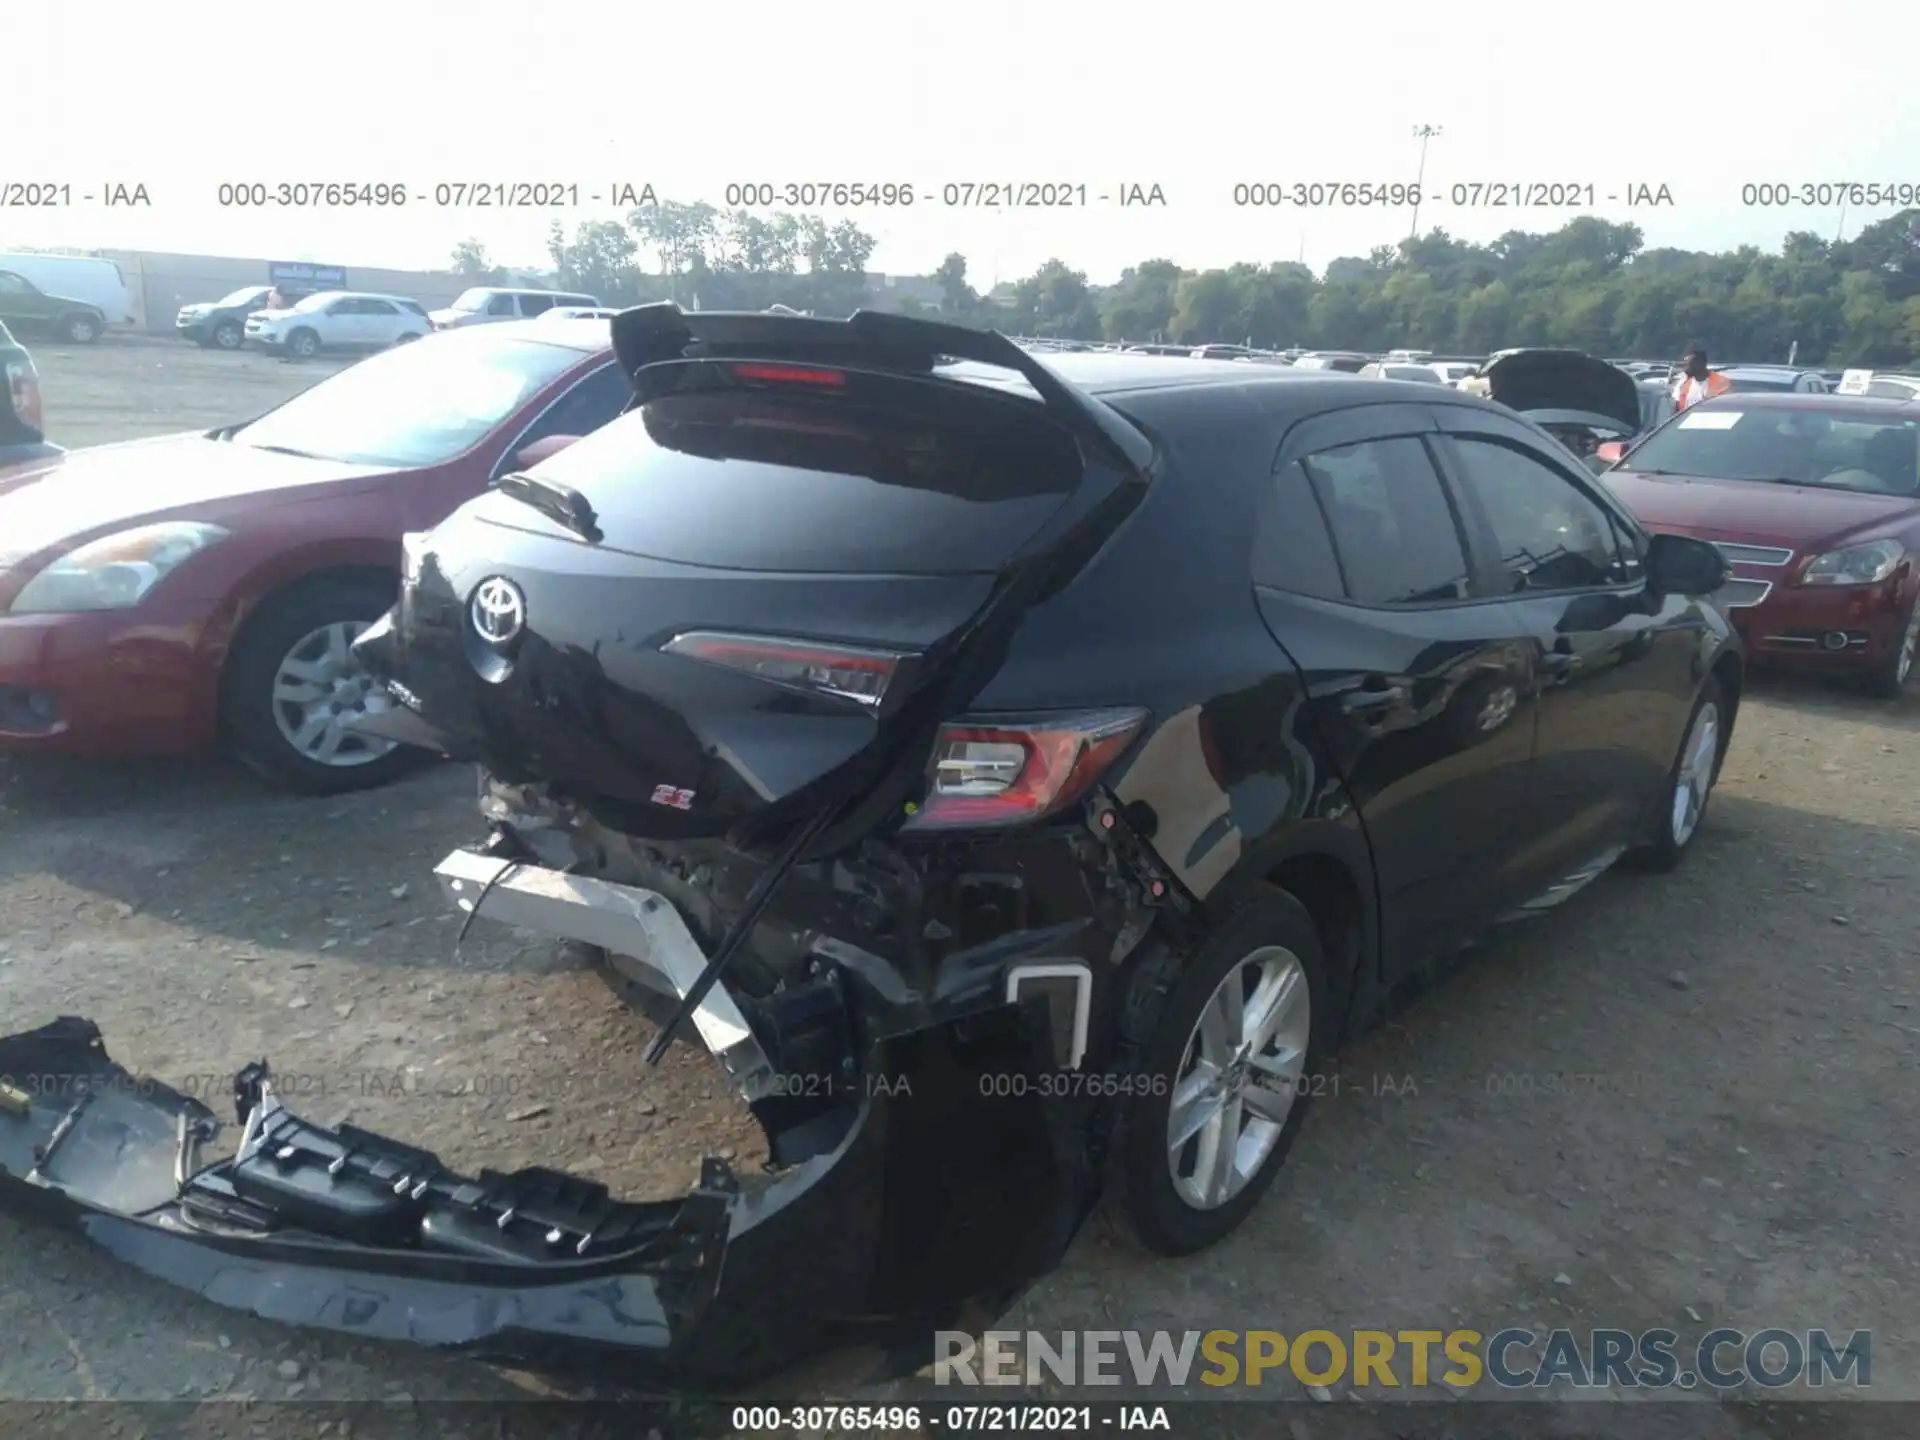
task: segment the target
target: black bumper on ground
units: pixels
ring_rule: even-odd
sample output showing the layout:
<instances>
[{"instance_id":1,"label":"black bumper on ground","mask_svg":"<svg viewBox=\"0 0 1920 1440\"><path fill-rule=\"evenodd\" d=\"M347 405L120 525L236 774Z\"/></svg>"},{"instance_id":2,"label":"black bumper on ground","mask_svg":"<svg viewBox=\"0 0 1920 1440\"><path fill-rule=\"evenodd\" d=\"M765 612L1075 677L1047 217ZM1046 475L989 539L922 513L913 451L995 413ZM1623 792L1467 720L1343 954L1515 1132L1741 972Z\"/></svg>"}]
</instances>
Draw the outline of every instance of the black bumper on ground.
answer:
<instances>
[{"instance_id":1,"label":"black bumper on ground","mask_svg":"<svg viewBox=\"0 0 1920 1440\"><path fill-rule=\"evenodd\" d=\"M698 1187L677 1202L623 1203L590 1180L547 1169L455 1175L431 1154L349 1126L319 1127L283 1108L263 1062L234 1077L241 1143L233 1157L201 1166L194 1157L220 1127L207 1105L112 1062L94 1023L69 1016L0 1042L0 1205L61 1221L124 1261L220 1304L288 1323L437 1347L555 1372L586 1371L677 1390L718 1391L756 1382L830 1348L877 1345L905 1372L932 1359L931 1331L991 1319L1060 1258L1094 1198L1072 1127L1029 1086L995 1077L1040 1074L1049 1045L1016 1006L899 1036L874 1047L853 1123L835 1148L768 1178L742 1182L722 1160L706 1160Z\"/></svg>"}]
</instances>

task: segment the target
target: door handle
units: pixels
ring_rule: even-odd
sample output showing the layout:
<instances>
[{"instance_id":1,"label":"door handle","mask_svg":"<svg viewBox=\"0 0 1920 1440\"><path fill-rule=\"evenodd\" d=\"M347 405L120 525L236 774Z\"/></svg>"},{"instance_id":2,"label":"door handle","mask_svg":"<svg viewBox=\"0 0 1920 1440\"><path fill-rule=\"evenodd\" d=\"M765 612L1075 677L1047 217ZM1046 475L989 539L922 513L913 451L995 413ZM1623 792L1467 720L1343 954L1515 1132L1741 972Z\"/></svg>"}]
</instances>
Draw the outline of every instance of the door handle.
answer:
<instances>
[{"instance_id":1,"label":"door handle","mask_svg":"<svg viewBox=\"0 0 1920 1440\"><path fill-rule=\"evenodd\" d=\"M1340 704L1342 709L1350 713L1355 713L1383 709L1404 703L1409 699L1410 692L1406 686L1397 684L1382 687L1361 689L1347 692L1341 696Z\"/></svg>"}]
</instances>

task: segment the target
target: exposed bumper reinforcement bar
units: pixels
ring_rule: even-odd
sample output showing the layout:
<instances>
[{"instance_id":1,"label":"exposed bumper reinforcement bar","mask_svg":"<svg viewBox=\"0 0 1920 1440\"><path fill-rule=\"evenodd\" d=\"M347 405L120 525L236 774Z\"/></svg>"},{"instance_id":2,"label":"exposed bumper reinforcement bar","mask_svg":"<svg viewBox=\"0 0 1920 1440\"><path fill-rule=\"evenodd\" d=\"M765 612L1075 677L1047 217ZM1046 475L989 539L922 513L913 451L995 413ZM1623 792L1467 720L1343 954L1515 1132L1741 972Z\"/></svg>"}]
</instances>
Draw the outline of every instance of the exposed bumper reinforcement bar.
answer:
<instances>
[{"instance_id":1,"label":"exposed bumper reinforcement bar","mask_svg":"<svg viewBox=\"0 0 1920 1440\"><path fill-rule=\"evenodd\" d=\"M497 858L457 848L434 869L450 901L463 912L538 933L594 945L655 971L677 997L685 999L709 959L674 906L656 892L592 878L570 875L537 863ZM774 1083L769 1059L723 980L713 985L692 1017L701 1037L749 1102L762 1098Z\"/></svg>"}]
</instances>

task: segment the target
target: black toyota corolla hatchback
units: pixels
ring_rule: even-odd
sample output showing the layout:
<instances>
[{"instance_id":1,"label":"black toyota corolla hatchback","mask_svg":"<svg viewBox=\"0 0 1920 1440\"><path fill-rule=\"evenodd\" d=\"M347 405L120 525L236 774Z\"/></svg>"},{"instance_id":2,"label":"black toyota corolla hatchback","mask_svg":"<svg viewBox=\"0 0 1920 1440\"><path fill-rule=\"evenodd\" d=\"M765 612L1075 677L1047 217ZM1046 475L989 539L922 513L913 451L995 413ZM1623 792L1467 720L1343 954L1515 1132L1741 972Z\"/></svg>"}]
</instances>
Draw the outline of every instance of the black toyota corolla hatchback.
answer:
<instances>
[{"instance_id":1,"label":"black toyota corolla hatchback","mask_svg":"<svg viewBox=\"0 0 1920 1440\"><path fill-rule=\"evenodd\" d=\"M0 1042L0 1071L98 1073L92 1108L36 1093L0 1129L8 1192L38 1199L143 1267L257 1313L541 1364L609 1358L626 1373L699 1386L738 1383L835 1344L880 1340L923 1365L929 1328L993 1315L1056 1261L1103 1192L1148 1249L1178 1255L1212 1244L1244 1220L1285 1160L1332 1052L1408 982L1500 921L1552 906L1624 855L1664 870L1693 840L1731 732L1744 672L1736 637L1708 597L1728 570L1706 543L1644 533L1568 451L1509 410L1437 387L1135 354L1034 357L998 336L904 318L689 314L667 304L623 312L612 335L636 394L626 414L410 539L399 605L357 647L401 704L371 724L480 766L487 836L437 868L460 910L586 945L657 1025L635 1031L654 1057L678 1036L710 1049L768 1132L770 1171L746 1177L715 1157L684 1201L627 1204L586 1178L543 1169L452 1175L430 1153L285 1109L261 1064L236 1076L237 1153L209 1166L193 1159L215 1120L193 1100L127 1078L78 1018Z\"/></svg>"}]
</instances>

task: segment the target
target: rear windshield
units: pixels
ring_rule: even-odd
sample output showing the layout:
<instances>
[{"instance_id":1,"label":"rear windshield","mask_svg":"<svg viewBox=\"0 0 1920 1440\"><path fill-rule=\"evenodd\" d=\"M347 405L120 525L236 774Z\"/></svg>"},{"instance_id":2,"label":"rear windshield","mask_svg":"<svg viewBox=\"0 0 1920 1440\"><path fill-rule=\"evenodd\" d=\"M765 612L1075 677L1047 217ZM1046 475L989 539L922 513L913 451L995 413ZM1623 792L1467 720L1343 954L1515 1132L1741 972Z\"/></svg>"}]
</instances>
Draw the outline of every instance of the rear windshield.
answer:
<instances>
[{"instance_id":1,"label":"rear windshield","mask_svg":"<svg viewBox=\"0 0 1920 1440\"><path fill-rule=\"evenodd\" d=\"M864 384L860 399L732 390L660 397L575 443L538 467L539 475L581 491L599 512L609 545L660 559L720 568L799 572L927 574L994 572L1042 526L1080 481L1078 450L1054 426L1020 402L915 381Z\"/></svg>"}]
</instances>

